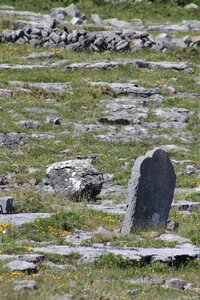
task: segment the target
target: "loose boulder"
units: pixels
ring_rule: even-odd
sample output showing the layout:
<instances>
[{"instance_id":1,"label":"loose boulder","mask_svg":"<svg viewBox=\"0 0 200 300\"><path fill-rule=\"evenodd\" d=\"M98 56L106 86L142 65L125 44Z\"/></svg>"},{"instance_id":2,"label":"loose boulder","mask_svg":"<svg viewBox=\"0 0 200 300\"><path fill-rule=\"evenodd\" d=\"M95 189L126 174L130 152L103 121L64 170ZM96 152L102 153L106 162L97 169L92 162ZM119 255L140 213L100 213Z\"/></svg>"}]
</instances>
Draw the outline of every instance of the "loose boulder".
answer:
<instances>
[{"instance_id":1,"label":"loose boulder","mask_svg":"<svg viewBox=\"0 0 200 300\"><path fill-rule=\"evenodd\" d=\"M81 160L77 159L75 160L71 160L59 162L53 164L48 167L46 173L55 191L60 197L67 198L75 200L81 200L86 198L88 200L94 200L96 196L100 193L103 183L103 175L93 167L91 163L91 159L87 159Z\"/></svg>"},{"instance_id":2,"label":"loose boulder","mask_svg":"<svg viewBox=\"0 0 200 300\"><path fill-rule=\"evenodd\" d=\"M128 206L122 227L122 233L125 234L129 233L135 230L147 228L155 226L155 227L160 226L166 228L169 212L173 198L176 180L174 169L167 152L158 148L156 148L137 159L132 169L132 173L128 188Z\"/></svg>"}]
</instances>

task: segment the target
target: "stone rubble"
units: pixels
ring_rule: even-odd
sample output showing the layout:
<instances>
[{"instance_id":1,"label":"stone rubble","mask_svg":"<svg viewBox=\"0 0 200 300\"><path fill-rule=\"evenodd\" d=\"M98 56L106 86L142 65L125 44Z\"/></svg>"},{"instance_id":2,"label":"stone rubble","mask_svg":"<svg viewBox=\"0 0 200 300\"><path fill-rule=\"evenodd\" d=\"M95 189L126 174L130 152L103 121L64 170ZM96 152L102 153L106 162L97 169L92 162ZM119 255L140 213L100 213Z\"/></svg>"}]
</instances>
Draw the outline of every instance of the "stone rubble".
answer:
<instances>
[{"instance_id":1,"label":"stone rubble","mask_svg":"<svg viewBox=\"0 0 200 300\"><path fill-rule=\"evenodd\" d=\"M59 48L69 50L71 51L86 50L93 52L99 52L108 50L111 51L136 51L145 48L147 48L158 51L163 51L164 49L177 47L184 48L195 45L187 40L175 39L170 40L168 37L164 38L156 37L147 32L130 30L106 31L98 31L90 32L83 29L76 29L69 33L66 29L53 28L53 21L49 24L40 24L40 26L35 25L35 23L25 22L24 25L29 24L22 29L12 30L4 30L1 38L3 43L25 44L29 43L33 46L41 46L51 48ZM75 25L82 23L80 19L75 16L72 20L72 24ZM160 28L155 26L150 26L148 30L157 30ZM161 31L170 30L161 25ZM21 21L21 25L23 25L23 21Z\"/></svg>"}]
</instances>

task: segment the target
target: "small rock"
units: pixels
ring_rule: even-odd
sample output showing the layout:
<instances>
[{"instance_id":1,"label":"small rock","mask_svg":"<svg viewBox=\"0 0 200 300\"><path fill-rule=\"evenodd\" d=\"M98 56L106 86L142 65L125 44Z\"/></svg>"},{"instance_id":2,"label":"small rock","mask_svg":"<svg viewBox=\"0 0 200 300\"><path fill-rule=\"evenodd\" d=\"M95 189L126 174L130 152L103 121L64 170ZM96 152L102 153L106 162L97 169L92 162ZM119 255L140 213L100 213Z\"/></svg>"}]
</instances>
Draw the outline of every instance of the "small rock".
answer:
<instances>
[{"instance_id":1,"label":"small rock","mask_svg":"<svg viewBox=\"0 0 200 300\"><path fill-rule=\"evenodd\" d=\"M31 129L36 129L40 126L40 122L38 121L28 120L24 120L26 121L20 121L16 123L18 125L24 128Z\"/></svg>"},{"instance_id":2,"label":"small rock","mask_svg":"<svg viewBox=\"0 0 200 300\"><path fill-rule=\"evenodd\" d=\"M179 226L179 223L177 221L173 220L168 220L167 223L167 230L170 231L177 231Z\"/></svg>"},{"instance_id":3,"label":"small rock","mask_svg":"<svg viewBox=\"0 0 200 300\"><path fill-rule=\"evenodd\" d=\"M169 287L178 289L183 290L184 290L184 287L187 286L188 282L187 284L187 281L181 279L175 278L171 278L173 279L167 280L165 285Z\"/></svg>"},{"instance_id":4,"label":"small rock","mask_svg":"<svg viewBox=\"0 0 200 300\"><path fill-rule=\"evenodd\" d=\"M173 234L162 234L157 238L156 239L156 240L160 240L168 242L176 242L180 244L182 244L188 242L186 243L190 242L190 240L186 238Z\"/></svg>"},{"instance_id":5,"label":"small rock","mask_svg":"<svg viewBox=\"0 0 200 300\"><path fill-rule=\"evenodd\" d=\"M76 6L76 4L75 6L72 2L72 4L66 7L66 11L67 15L74 17L79 17L80 15L80 11Z\"/></svg>"}]
</instances>

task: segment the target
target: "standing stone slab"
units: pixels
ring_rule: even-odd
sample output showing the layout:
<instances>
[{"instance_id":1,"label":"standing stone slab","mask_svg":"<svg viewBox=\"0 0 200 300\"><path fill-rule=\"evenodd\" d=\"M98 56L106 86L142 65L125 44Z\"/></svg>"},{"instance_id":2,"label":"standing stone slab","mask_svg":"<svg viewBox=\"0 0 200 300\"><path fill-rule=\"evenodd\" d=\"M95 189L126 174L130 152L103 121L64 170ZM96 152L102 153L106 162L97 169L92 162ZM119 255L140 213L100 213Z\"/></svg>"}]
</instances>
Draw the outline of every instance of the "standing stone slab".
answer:
<instances>
[{"instance_id":1,"label":"standing stone slab","mask_svg":"<svg viewBox=\"0 0 200 300\"><path fill-rule=\"evenodd\" d=\"M137 159L132 169L132 173L128 188L128 206L122 227L122 233L126 234L129 233L135 229L140 229L147 228L150 226L162 226L166 227L167 220L173 197L175 187L176 177L173 167L167 152L158 148L156 148Z\"/></svg>"}]
</instances>

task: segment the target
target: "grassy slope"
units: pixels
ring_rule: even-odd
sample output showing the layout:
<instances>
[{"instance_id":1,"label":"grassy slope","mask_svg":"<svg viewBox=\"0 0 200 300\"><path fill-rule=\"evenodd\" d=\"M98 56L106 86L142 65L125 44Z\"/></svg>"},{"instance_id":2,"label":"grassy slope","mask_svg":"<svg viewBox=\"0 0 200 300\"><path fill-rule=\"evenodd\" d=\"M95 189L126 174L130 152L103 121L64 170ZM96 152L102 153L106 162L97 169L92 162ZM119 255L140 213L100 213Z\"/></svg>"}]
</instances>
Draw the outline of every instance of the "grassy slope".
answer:
<instances>
[{"instance_id":1,"label":"grassy slope","mask_svg":"<svg viewBox=\"0 0 200 300\"><path fill-rule=\"evenodd\" d=\"M57 132L56 140L61 141L58 145L54 141L38 140L28 137L28 143L20 149L24 156L19 156L16 150L10 150L0 149L1 160L1 173L17 171L18 173L13 182L24 183L33 177L40 179L44 177L46 166L52 162L73 158L79 155L96 154L99 158L95 165L104 173L114 173L115 183L126 184L130 176L130 169L135 158L154 146L150 140L143 141L136 143L101 143L94 140L91 134L87 134L79 140L72 137L73 127L70 122L94 123L102 113L102 109L99 105L99 100L108 97L99 89L94 89L84 83L88 80L116 82L123 82L137 80L140 85L150 87L160 81L165 82L173 76L178 79L174 84L180 92L200 92L200 88L195 85L195 81L199 74L199 69L194 67L194 73L190 75L174 71L154 70L140 70L129 67L118 68L110 71L93 71L81 70L70 73L63 71L64 67L60 67L52 70L24 71L0 70L0 82L1 88L7 88L8 80L59 82L71 82L73 94L60 96L35 90L33 95L15 91L13 100L7 100L1 103L4 109L0 114L0 131L9 131L25 132L28 136L35 131L22 129L14 123L21 119L37 119L44 123L46 116L29 114L25 111L25 107L40 107L57 108L62 119L62 126L43 125L39 128L38 132ZM140 292L140 285L132 284L128 280L145 275L150 275L156 278L164 278L179 277L198 284L200 280L199 273L199 263L194 263L178 268L165 266L160 264L145 266L140 266L136 264L126 263L121 259L115 260L111 256L101 259L94 265L77 265L77 255L67 258L54 255L47 257L52 261L58 263L68 263L69 265L65 270L53 269L43 265L38 275L32 277L14 273L10 275L0 264L0 286L1 292L0 299L22 299L50 299L50 295L71 292L76 300L84 295L86 299L132 299L127 290L138 293L137 299L177 299L183 297L184 292L180 291L144 286ZM72 214L57 212L57 221L53 219L40 223L35 223L18 231L14 228L10 228L6 237L0 245L0 251L4 253L32 253L31 249L39 241L63 244L63 235L67 235L66 228L72 232L77 228L87 230L96 229L101 225L113 231L119 228L122 219L86 210L85 203L81 204L65 202L54 196L43 197L38 193L30 189L10 193L16 198L15 205L17 211L56 211L52 204L63 206L67 209L71 209ZM143 16L144 20L149 21L154 20L159 13L158 22L171 21L175 22L184 19L198 19L199 11L186 13L182 8L151 5L145 10L143 4L116 6L106 5L98 8L87 1L84 5L79 2L79 7L88 14L98 12L105 18L116 17L120 19L129 20ZM126 58L136 57L157 60L187 61L196 65L199 60L198 53L190 50L173 51L162 54L143 51L136 53L103 53L99 54L77 53L67 53L55 50L57 59L68 59L72 62L103 59ZM144 241L136 241L138 234L122 237L114 233L109 237L99 235L95 236L93 242L109 242L114 245L121 246L125 245L146 247L151 246L174 246L169 244L155 242L153 238L160 233L148 231L140 233ZM194 212L191 216L184 218L172 211L171 215L180 222L179 234L192 239L193 243L199 246L199 211ZM27 63L22 57L32 53L33 49L27 46L0 45L0 63ZM199 169L199 147L200 133L193 125L199 121L195 114L187 127L196 135L196 140L187 146L191 151L187 153L172 152L171 157L177 159L190 159ZM26 292L13 294L9 286L13 280L21 278L36 279L39 290L33 293ZM179 99L166 95L165 106L183 107L188 108L197 115L199 111L199 101L190 99ZM178 186L190 187L199 186L199 179L196 175L188 176L178 177ZM39 2L31 2L17 1L18 9L31 9L38 12L40 6ZM28 174L28 167L39 167L41 170L35 174ZM56 98L56 103L49 104L45 99ZM49 11L51 6L46 2L42 10ZM130 162L128 169L124 170L123 166L125 161ZM61 155L61 151L69 148L73 151ZM197 294L188 292L188 299ZM186 145L176 141L171 142L184 146ZM61 133L67 129L71 134ZM198 200L198 195L193 195L194 200ZM10 0L2 4L13 4ZM176 171L180 171L180 166L176 166ZM22 114L18 118L14 113ZM189 195L183 195L186 200Z\"/></svg>"}]
</instances>

